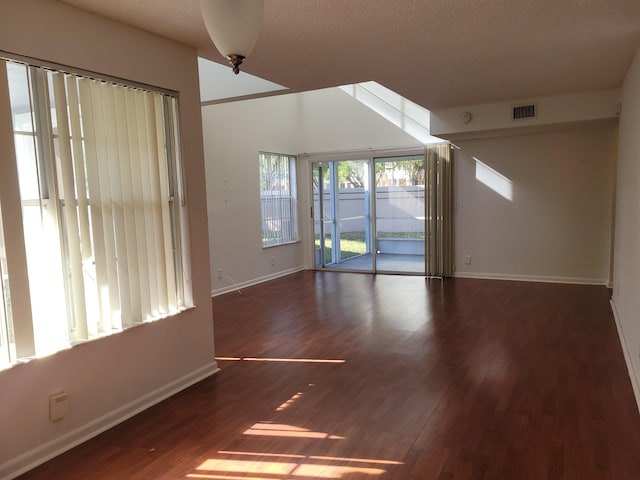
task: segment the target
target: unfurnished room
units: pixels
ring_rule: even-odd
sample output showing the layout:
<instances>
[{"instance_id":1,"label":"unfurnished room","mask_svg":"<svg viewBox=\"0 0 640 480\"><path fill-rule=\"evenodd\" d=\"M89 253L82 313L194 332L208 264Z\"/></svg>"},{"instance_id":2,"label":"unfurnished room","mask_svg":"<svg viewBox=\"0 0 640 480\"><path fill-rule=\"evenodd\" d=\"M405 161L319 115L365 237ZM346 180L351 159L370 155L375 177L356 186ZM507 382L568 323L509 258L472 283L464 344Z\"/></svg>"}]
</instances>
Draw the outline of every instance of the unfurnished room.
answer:
<instances>
[{"instance_id":1,"label":"unfurnished room","mask_svg":"<svg viewBox=\"0 0 640 480\"><path fill-rule=\"evenodd\" d=\"M25 0L2 3L0 18L0 479L435 480L499 479L638 480L640 476L640 7L638 0L499 1L283 0Z\"/></svg>"}]
</instances>

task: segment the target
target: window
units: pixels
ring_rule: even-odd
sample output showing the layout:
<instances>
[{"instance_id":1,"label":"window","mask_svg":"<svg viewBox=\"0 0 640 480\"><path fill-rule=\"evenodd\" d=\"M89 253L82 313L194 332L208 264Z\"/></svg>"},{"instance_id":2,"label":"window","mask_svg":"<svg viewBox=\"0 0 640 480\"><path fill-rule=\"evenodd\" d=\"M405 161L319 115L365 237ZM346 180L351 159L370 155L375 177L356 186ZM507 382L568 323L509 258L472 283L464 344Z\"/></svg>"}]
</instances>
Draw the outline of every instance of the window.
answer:
<instances>
[{"instance_id":1,"label":"window","mask_svg":"<svg viewBox=\"0 0 640 480\"><path fill-rule=\"evenodd\" d=\"M172 95L0 59L0 154L10 160L0 165L0 264L2 304L0 311L0 369L25 358L50 354L68 346L120 331L134 325L170 315L191 306L183 277L181 232L184 219L177 135L177 101Z\"/></svg>"},{"instance_id":2,"label":"window","mask_svg":"<svg viewBox=\"0 0 640 480\"><path fill-rule=\"evenodd\" d=\"M266 247L290 243L298 241L297 208L297 200L295 170L296 156L260 152L259 156L260 170L260 195L262 218L262 246Z\"/></svg>"}]
</instances>

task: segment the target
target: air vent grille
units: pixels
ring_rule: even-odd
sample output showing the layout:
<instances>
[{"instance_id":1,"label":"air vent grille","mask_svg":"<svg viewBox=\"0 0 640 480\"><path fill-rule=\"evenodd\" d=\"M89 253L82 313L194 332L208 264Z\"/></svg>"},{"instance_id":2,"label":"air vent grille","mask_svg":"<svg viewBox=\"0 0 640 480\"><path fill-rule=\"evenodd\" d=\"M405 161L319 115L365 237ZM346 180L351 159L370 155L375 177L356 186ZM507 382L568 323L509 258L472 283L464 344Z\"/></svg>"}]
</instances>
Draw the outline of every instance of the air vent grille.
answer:
<instances>
[{"instance_id":1,"label":"air vent grille","mask_svg":"<svg viewBox=\"0 0 640 480\"><path fill-rule=\"evenodd\" d=\"M535 104L530 104L526 105L520 105L512 107L512 119L517 120L530 118L534 118L536 115L536 108Z\"/></svg>"}]
</instances>

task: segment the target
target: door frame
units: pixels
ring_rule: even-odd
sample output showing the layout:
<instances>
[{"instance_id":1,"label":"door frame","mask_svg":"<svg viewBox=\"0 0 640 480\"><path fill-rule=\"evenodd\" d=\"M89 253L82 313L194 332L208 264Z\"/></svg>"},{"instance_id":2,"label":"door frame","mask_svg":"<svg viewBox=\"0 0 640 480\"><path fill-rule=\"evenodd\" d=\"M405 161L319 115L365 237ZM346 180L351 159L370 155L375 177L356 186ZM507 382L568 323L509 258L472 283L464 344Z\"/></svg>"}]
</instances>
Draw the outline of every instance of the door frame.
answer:
<instances>
[{"instance_id":1,"label":"door frame","mask_svg":"<svg viewBox=\"0 0 640 480\"><path fill-rule=\"evenodd\" d=\"M413 147L405 149L375 150L356 152L317 154L304 154L305 159L309 162L311 175L309 175L311 204L311 224L312 264L315 270L348 272L355 273L378 273L417 276L424 275L426 271L426 240L427 202L425 197L424 215L425 229L425 250L424 267L422 272L382 271L377 269L377 251L376 198L377 192L375 166L378 161L382 161L421 155L426 163L425 147L417 147ZM316 215L313 198L314 194L313 180L314 176L314 165L324 163L332 165L341 161L357 161L364 160L368 161L368 195L369 210L364 217L368 218L367 229L371 248L372 266L370 270L342 269L326 268L324 258L324 219L320 217L320 229L321 267L316 262L315 232ZM319 178L319 200L321 215L324 208L323 202L324 186L321 178ZM339 256L339 241L332 240L332 260ZM329 174L334 187L333 192L337 192L337 177L335 170ZM333 223L337 222L338 218L333 218ZM427 193L425 184L425 196ZM335 239L335 228L333 234Z\"/></svg>"}]
</instances>

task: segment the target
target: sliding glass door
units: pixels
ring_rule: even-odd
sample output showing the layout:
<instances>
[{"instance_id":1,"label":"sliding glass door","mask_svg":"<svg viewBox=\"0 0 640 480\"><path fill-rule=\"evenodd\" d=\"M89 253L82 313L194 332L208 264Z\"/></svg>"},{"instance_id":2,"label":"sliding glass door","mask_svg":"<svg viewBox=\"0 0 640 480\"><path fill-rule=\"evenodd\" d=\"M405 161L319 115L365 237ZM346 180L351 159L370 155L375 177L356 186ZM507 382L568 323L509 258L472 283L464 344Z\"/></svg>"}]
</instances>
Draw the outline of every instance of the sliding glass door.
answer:
<instances>
[{"instance_id":1,"label":"sliding glass door","mask_svg":"<svg viewBox=\"0 0 640 480\"><path fill-rule=\"evenodd\" d=\"M321 162L312 164L313 211L315 267L319 269L335 269L355 271L425 274L424 241L425 230L424 173L424 157L418 156L364 160Z\"/></svg>"},{"instance_id":2,"label":"sliding glass door","mask_svg":"<svg viewBox=\"0 0 640 480\"><path fill-rule=\"evenodd\" d=\"M370 210L370 168L367 160L314 163L312 168L313 176L313 209L315 252L315 268L332 268L336 269L372 271L372 252Z\"/></svg>"},{"instance_id":3,"label":"sliding glass door","mask_svg":"<svg viewBox=\"0 0 640 480\"><path fill-rule=\"evenodd\" d=\"M382 272L400 272L424 274L425 270L425 179L424 156L416 156L376 159L375 163L376 185L375 192L376 270Z\"/></svg>"}]
</instances>

